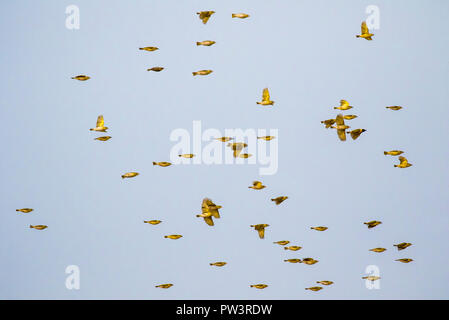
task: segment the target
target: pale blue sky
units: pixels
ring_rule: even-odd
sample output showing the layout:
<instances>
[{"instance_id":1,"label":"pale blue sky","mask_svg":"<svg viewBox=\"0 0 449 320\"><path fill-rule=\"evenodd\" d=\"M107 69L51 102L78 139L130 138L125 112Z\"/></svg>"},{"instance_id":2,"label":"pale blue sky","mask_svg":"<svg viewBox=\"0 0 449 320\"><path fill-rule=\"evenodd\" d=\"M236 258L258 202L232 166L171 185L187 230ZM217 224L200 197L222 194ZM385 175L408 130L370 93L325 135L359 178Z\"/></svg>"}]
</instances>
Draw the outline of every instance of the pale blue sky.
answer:
<instances>
[{"instance_id":1,"label":"pale blue sky","mask_svg":"<svg viewBox=\"0 0 449 320\"><path fill-rule=\"evenodd\" d=\"M3 150L1 159L0 294L1 299L449 299L448 144L448 1L286 1L183 1L175 0L153 1L19 1L0 3L1 64L0 109ZM168 139L174 128L192 129L192 120L201 120L204 128L279 129L279 169L276 175L259 177L257 165L180 165L167 168L153 167L151 161L167 161L173 143ZM338 114L331 108L344 98L356 107L348 113L360 116L349 125L369 130L356 141L339 142L334 131L324 129L319 122ZM372 42L357 38L367 5L379 5L380 25ZM206 195L222 206L222 217L212 229L195 217ZM380 290L368 290L362 277L367 265L378 265L381 277ZM99 135L89 131L99 114L104 115L112 139L104 143L92 140ZM80 6L81 30L65 29L65 7L72 4ZM69 265L81 267L81 290L65 289L65 268ZM403 170L392 167L398 160L383 155L383 150L402 149L413 166ZM276 104L273 108L261 108L255 103L267 85ZM283 263L283 259L310 257L320 260L315 266ZM317 293L304 290L319 280L334 280L335 284ZM271 242L286 239L304 249L289 253ZM265 240L260 240L249 224L269 223ZM195 13L200 10L213 10L217 12L204 26ZM260 192L246 188L256 178L268 186ZM141 172L135 179L123 180L119 176L128 170ZM206 77L193 77L191 71L213 69L214 73ZM369 231L362 222L377 219L384 223ZM78 74L89 74L93 79L82 83L69 78ZM277 207L269 199L283 194L290 198ZM230 19L233 12L246 12L252 16L245 20ZM217 42L213 47L197 47L194 42L209 39ZM404 241L414 245L399 253L392 245ZM162 238L171 232L185 235L177 242ZM161 50L151 53L139 51L138 47L155 45ZM264 291L248 288L253 282L270 284ZM209 262L224 260L229 264L222 268L210 268ZM28 229L29 224L47 224L49 228L43 231ZM17 214L15 208L34 207L32 214ZM147 67L166 66L162 73L147 73ZM142 220L163 219L159 226L144 225ZM329 230L319 233L308 228L318 225L328 225ZM154 289L155 284L175 283L169 290ZM388 105L402 105L404 109L395 113L384 108ZM375 246L389 249L380 255L367 251ZM407 256L415 261L405 265L393 260Z\"/></svg>"}]
</instances>

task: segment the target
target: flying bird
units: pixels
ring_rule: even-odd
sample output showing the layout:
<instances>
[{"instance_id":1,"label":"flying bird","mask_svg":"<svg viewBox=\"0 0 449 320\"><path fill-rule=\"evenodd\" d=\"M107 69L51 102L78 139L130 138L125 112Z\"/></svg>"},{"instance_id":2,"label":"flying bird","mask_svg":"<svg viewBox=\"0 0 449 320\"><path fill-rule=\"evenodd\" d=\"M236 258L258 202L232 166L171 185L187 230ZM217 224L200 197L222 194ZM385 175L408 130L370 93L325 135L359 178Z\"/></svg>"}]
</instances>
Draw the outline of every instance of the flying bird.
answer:
<instances>
[{"instance_id":1,"label":"flying bird","mask_svg":"<svg viewBox=\"0 0 449 320\"><path fill-rule=\"evenodd\" d=\"M35 209L29 208L23 208L21 209L16 209L17 212L28 213L34 210Z\"/></svg>"},{"instance_id":2,"label":"flying bird","mask_svg":"<svg viewBox=\"0 0 449 320\"><path fill-rule=\"evenodd\" d=\"M281 203L287 199L288 199L288 196L280 196L276 198L272 198L271 201L273 201L277 204L276 205L282 204Z\"/></svg>"},{"instance_id":3,"label":"flying bird","mask_svg":"<svg viewBox=\"0 0 449 320\"><path fill-rule=\"evenodd\" d=\"M328 227L323 226L320 226L316 227L311 227L311 229L319 231L324 231L328 229Z\"/></svg>"},{"instance_id":4,"label":"flying bird","mask_svg":"<svg viewBox=\"0 0 449 320\"><path fill-rule=\"evenodd\" d=\"M328 286L329 285L331 285L335 282L331 281L323 280L325 281L317 281L316 283Z\"/></svg>"},{"instance_id":5,"label":"flying bird","mask_svg":"<svg viewBox=\"0 0 449 320\"><path fill-rule=\"evenodd\" d=\"M382 248L372 248L374 249L370 249L369 251L376 252L376 253L380 253L385 251L388 249Z\"/></svg>"},{"instance_id":6,"label":"flying bird","mask_svg":"<svg viewBox=\"0 0 449 320\"><path fill-rule=\"evenodd\" d=\"M157 220L151 220L149 221L144 221L144 223L147 223L152 225L156 225L161 223L163 221Z\"/></svg>"},{"instance_id":7,"label":"flying bird","mask_svg":"<svg viewBox=\"0 0 449 320\"><path fill-rule=\"evenodd\" d=\"M319 261L312 258L305 258L303 259L302 259L301 263L304 263L308 265L312 265L319 262Z\"/></svg>"},{"instance_id":8,"label":"flying bird","mask_svg":"<svg viewBox=\"0 0 449 320\"><path fill-rule=\"evenodd\" d=\"M260 190L265 188L266 186L263 185L262 182L258 181L253 181L253 185L248 187L249 188L256 190Z\"/></svg>"},{"instance_id":9,"label":"flying bird","mask_svg":"<svg viewBox=\"0 0 449 320\"><path fill-rule=\"evenodd\" d=\"M290 243L290 241L286 240L282 240L280 241L274 242L272 243L277 244L283 246L284 246Z\"/></svg>"},{"instance_id":10,"label":"flying bird","mask_svg":"<svg viewBox=\"0 0 449 320\"><path fill-rule=\"evenodd\" d=\"M165 67L153 67L146 70L149 71L159 72L165 69L163 68Z\"/></svg>"},{"instance_id":11,"label":"flying bird","mask_svg":"<svg viewBox=\"0 0 449 320\"><path fill-rule=\"evenodd\" d=\"M182 237L182 235L167 235L163 237L166 238L175 240L178 239Z\"/></svg>"},{"instance_id":12,"label":"flying bird","mask_svg":"<svg viewBox=\"0 0 449 320\"><path fill-rule=\"evenodd\" d=\"M384 151L384 155L388 155L395 156L402 155L400 154L405 153L403 151L399 150L393 150L389 151Z\"/></svg>"},{"instance_id":13,"label":"flying bird","mask_svg":"<svg viewBox=\"0 0 449 320\"><path fill-rule=\"evenodd\" d=\"M351 135L352 139L355 140L364 132L368 131L364 129L355 129L351 131L346 132Z\"/></svg>"},{"instance_id":14,"label":"flying bird","mask_svg":"<svg viewBox=\"0 0 449 320\"><path fill-rule=\"evenodd\" d=\"M157 285L154 287L159 288L167 289L173 286L173 284L160 284L162 285Z\"/></svg>"},{"instance_id":15,"label":"flying bird","mask_svg":"<svg viewBox=\"0 0 449 320\"><path fill-rule=\"evenodd\" d=\"M107 140L111 139L111 136L100 136L102 137L98 137L93 140L105 141L109 141Z\"/></svg>"},{"instance_id":16,"label":"flying bird","mask_svg":"<svg viewBox=\"0 0 449 320\"><path fill-rule=\"evenodd\" d=\"M374 221L364 222L365 226L366 224L368 228L369 229L373 228L380 224L382 224L382 222L380 221L372 220Z\"/></svg>"},{"instance_id":17,"label":"flying bird","mask_svg":"<svg viewBox=\"0 0 449 320\"><path fill-rule=\"evenodd\" d=\"M232 18L237 18L244 19L248 17L249 17L249 15L245 13L233 13L232 16Z\"/></svg>"},{"instance_id":18,"label":"flying bird","mask_svg":"<svg viewBox=\"0 0 449 320\"><path fill-rule=\"evenodd\" d=\"M269 286L265 284L256 284L254 285L250 285L250 287L260 289L264 289Z\"/></svg>"},{"instance_id":19,"label":"flying bird","mask_svg":"<svg viewBox=\"0 0 449 320\"><path fill-rule=\"evenodd\" d=\"M188 158L192 158L196 155L192 154L181 154L179 155L177 156L179 157Z\"/></svg>"},{"instance_id":20,"label":"flying bird","mask_svg":"<svg viewBox=\"0 0 449 320\"><path fill-rule=\"evenodd\" d=\"M204 41L196 42L197 47L198 46L202 45L203 46L211 46L217 42L210 40L206 40Z\"/></svg>"},{"instance_id":21,"label":"flying bird","mask_svg":"<svg viewBox=\"0 0 449 320\"><path fill-rule=\"evenodd\" d=\"M126 173L121 176L122 178L123 179L128 178L132 178L137 176L138 175L140 174L136 172L129 172L127 173Z\"/></svg>"},{"instance_id":22,"label":"flying bird","mask_svg":"<svg viewBox=\"0 0 449 320\"><path fill-rule=\"evenodd\" d=\"M214 11L200 11L202 12L197 12L198 17L202 20L203 24L206 24L211 16L216 12Z\"/></svg>"},{"instance_id":23,"label":"flying bird","mask_svg":"<svg viewBox=\"0 0 449 320\"><path fill-rule=\"evenodd\" d=\"M284 262L295 263L301 263L301 259L295 258L291 259L285 259Z\"/></svg>"},{"instance_id":24,"label":"flying bird","mask_svg":"<svg viewBox=\"0 0 449 320\"><path fill-rule=\"evenodd\" d=\"M227 142L234 139L235 138L229 137L219 137L221 138L216 138L214 139L222 142Z\"/></svg>"},{"instance_id":25,"label":"flying bird","mask_svg":"<svg viewBox=\"0 0 449 320\"><path fill-rule=\"evenodd\" d=\"M357 118L357 115L345 115L342 117L346 120L351 120Z\"/></svg>"},{"instance_id":26,"label":"flying bird","mask_svg":"<svg viewBox=\"0 0 449 320\"><path fill-rule=\"evenodd\" d=\"M43 230L47 228L49 226L43 225L31 225L28 227L33 228L37 230Z\"/></svg>"},{"instance_id":27,"label":"flying bird","mask_svg":"<svg viewBox=\"0 0 449 320\"><path fill-rule=\"evenodd\" d=\"M264 141L269 141L275 139L275 137L273 136L260 136L262 137L257 137L257 139L266 140Z\"/></svg>"},{"instance_id":28,"label":"flying bird","mask_svg":"<svg viewBox=\"0 0 449 320\"><path fill-rule=\"evenodd\" d=\"M71 78L77 80L81 81L85 81L90 79L90 77L85 75L79 75Z\"/></svg>"},{"instance_id":29,"label":"flying bird","mask_svg":"<svg viewBox=\"0 0 449 320\"><path fill-rule=\"evenodd\" d=\"M406 168L412 166L412 164L410 164L406 158L402 156L399 156L399 161L400 161L399 165L394 165L394 167L402 168Z\"/></svg>"},{"instance_id":30,"label":"flying bird","mask_svg":"<svg viewBox=\"0 0 449 320\"><path fill-rule=\"evenodd\" d=\"M394 261L398 261L404 263L408 263L413 261L413 259L407 258L400 258L402 259L397 259Z\"/></svg>"},{"instance_id":31,"label":"flying bird","mask_svg":"<svg viewBox=\"0 0 449 320\"><path fill-rule=\"evenodd\" d=\"M362 279L365 279L373 282L380 279L380 277L378 276L364 276L366 277L362 277Z\"/></svg>"},{"instance_id":32,"label":"flying bird","mask_svg":"<svg viewBox=\"0 0 449 320\"><path fill-rule=\"evenodd\" d=\"M285 250L297 251L303 248L299 246L290 246L288 247L284 247L284 251Z\"/></svg>"},{"instance_id":33,"label":"flying bird","mask_svg":"<svg viewBox=\"0 0 449 320\"><path fill-rule=\"evenodd\" d=\"M171 165L171 163L169 162L153 162L152 161L153 165L157 165L163 167L167 167Z\"/></svg>"},{"instance_id":34,"label":"flying bird","mask_svg":"<svg viewBox=\"0 0 449 320\"><path fill-rule=\"evenodd\" d=\"M348 101L344 100L340 100L340 106L338 107L334 107L334 109L342 110L342 111L351 109L352 108L354 107L352 106L350 106Z\"/></svg>"},{"instance_id":35,"label":"flying bird","mask_svg":"<svg viewBox=\"0 0 449 320\"><path fill-rule=\"evenodd\" d=\"M346 141L346 133L345 129L351 128L349 126L345 125L343 116L342 114L338 114L336 118L336 125L330 127L336 129L337 131L338 136L341 141Z\"/></svg>"},{"instance_id":36,"label":"flying bird","mask_svg":"<svg viewBox=\"0 0 449 320\"><path fill-rule=\"evenodd\" d=\"M385 108L392 110L397 111L403 108L400 106L388 106Z\"/></svg>"},{"instance_id":37,"label":"flying bird","mask_svg":"<svg viewBox=\"0 0 449 320\"><path fill-rule=\"evenodd\" d=\"M336 119L329 119L327 120L321 121L321 123L325 125L326 129L327 128L333 127L331 126L334 125L336 121Z\"/></svg>"},{"instance_id":38,"label":"flying bird","mask_svg":"<svg viewBox=\"0 0 449 320\"><path fill-rule=\"evenodd\" d=\"M374 36L374 34L370 33L370 32L367 26L366 21L363 21L361 25L361 33L360 35L356 35L357 38L363 38L367 40L372 40L372 36Z\"/></svg>"},{"instance_id":39,"label":"flying bird","mask_svg":"<svg viewBox=\"0 0 449 320\"><path fill-rule=\"evenodd\" d=\"M260 239L264 239L265 228L269 226L268 224L255 224L257 225L252 225L249 227L253 227L257 232L258 230L259 237Z\"/></svg>"},{"instance_id":40,"label":"flying bird","mask_svg":"<svg viewBox=\"0 0 449 320\"><path fill-rule=\"evenodd\" d=\"M193 76L200 75L208 75L214 71L211 70L200 70L196 72L192 72Z\"/></svg>"},{"instance_id":41,"label":"flying bird","mask_svg":"<svg viewBox=\"0 0 449 320\"><path fill-rule=\"evenodd\" d=\"M158 47L154 47L148 46L149 47L143 47L138 49L141 50L142 50L150 52L155 51L160 49Z\"/></svg>"},{"instance_id":42,"label":"flying bird","mask_svg":"<svg viewBox=\"0 0 449 320\"><path fill-rule=\"evenodd\" d=\"M395 244L393 245L397 247L398 251L405 249L413 244L409 243L403 242L404 243Z\"/></svg>"},{"instance_id":43,"label":"flying bird","mask_svg":"<svg viewBox=\"0 0 449 320\"><path fill-rule=\"evenodd\" d=\"M274 105L274 101L272 101L270 100L270 96L268 88L264 88L263 91L262 97L262 101L260 102L256 102L257 104L265 106L270 105Z\"/></svg>"},{"instance_id":44,"label":"flying bird","mask_svg":"<svg viewBox=\"0 0 449 320\"><path fill-rule=\"evenodd\" d=\"M97 119L96 126L95 128L91 128L90 131L105 132L109 128L104 126L104 119L103 115L99 115Z\"/></svg>"},{"instance_id":45,"label":"flying bird","mask_svg":"<svg viewBox=\"0 0 449 320\"><path fill-rule=\"evenodd\" d=\"M324 288L320 286L312 286L314 287L305 288L305 290L315 291L315 292L320 290Z\"/></svg>"},{"instance_id":46,"label":"flying bird","mask_svg":"<svg viewBox=\"0 0 449 320\"><path fill-rule=\"evenodd\" d=\"M213 262L215 263L210 263L211 266L214 266L221 267L227 264L226 262Z\"/></svg>"}]
</instances>

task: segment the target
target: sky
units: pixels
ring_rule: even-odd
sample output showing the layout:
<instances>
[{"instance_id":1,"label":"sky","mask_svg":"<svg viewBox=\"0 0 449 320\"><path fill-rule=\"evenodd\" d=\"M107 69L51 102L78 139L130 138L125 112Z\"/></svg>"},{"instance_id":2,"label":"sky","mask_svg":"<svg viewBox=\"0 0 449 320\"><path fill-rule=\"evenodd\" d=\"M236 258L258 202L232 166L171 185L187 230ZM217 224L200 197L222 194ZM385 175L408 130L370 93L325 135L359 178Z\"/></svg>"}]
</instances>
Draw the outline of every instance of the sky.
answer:
<instances>
[{"instance_id":1,"label":"sky","mask_svg":"<svg viewBox=\"0 0 449 320\"><path fill-rule=\"evenodd\" d=\"M3 150L1 160L0 299L449 299L449 265L448 137L448 2L443 0L425 1L378 1L216 0L48 1L20 0L0 3L1 65L4 75L0 80L0 112ZM178 128L193 132L193 121L201 121L202 129L276 129L278 169L274 175L259 175L260 164L181 164L164 168L152 165L152 161L170 161L171 133ZM338 100L347 99L354 108L345 113L359 116L346 124L368 130L356 140L339 141L334 129L325 129L319 121L336 117ZM372 42L357 38L369 4L379 7L379 25ZM198 218L204 196L223 206L213 228ZM93 140L100 135L90 131L99 115L103 113L111 140L104 142ZM80 30L66 28L66 6L77 5L80 13ZM66 268L74 264L80 271L80 289L68 290ZM379 269L378 289L368 289L363 278L369 265ZM399 160L382 152L394 149L403 150L412 167L401 169L393 167ZM274 107L256 106L264 87L269 87ZM285 263L283 259L309 257L319 260L314 266ZM286 239L304 248L296 252L287 251L272 242ZM318 292L303 290L321 280L331 280L336 283ZM263 240L248 226L260 223L269 223ZM195 14L203 9L216 11L205 26ZM409 241L414 245L398 253L393 244ZM268 187L258 191L247 188L256 179ZM381 226L368 230L363 221L382 220ZM192 77L193 70L212 69L211 75ZM140 176L124 180L119 176L128 171L139 171ZM278 207L269 199L283 195L290 197ZM82 83L70 77L85 73L92 78ZM196 41L216 40L212 47L195 46ZM158 46L160 50L153 52L138 51L139 46ZM248 19L231 19L231 13L248 12ZM259 282L270 285L264 291L248 287ZM164 221L155 227L142 222L153 218ZM28 225L45 224L48 228L42 231L30 229ZM322 233L309 228L320 224L330 228ZM166 67L161 73L145 71L152 66ZM183 234L180 240L164 239L167 234ZM155 288L155 284L174 283L168 290ZM221 268L208 265L218 260L229 264ZM35 210L27 214L14 211L25 206ZM368 251L374 247L388 248L383 254ZM385 106L402 105L401 111L390 111ZM394 260L400 258L413 258L407 265Z\"/></svg>"}]
</instances>

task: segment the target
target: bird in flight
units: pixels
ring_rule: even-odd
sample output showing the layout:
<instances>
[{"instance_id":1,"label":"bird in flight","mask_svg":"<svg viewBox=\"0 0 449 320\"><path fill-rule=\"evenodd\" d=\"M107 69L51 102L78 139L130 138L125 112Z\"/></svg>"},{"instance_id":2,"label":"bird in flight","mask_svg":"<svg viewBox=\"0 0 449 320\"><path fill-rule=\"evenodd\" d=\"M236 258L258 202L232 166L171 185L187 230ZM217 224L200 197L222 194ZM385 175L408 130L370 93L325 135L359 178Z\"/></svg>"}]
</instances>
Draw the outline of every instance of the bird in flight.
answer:
<instances>
[{"instance_id":1,"label":"bird in flight","mask_svg":"<svg viewBox=\"0 0 449 320\"><path fill-rule=\"evenodd\" d=\"M353 140L356 140L362 133L368 131L364 129L355 129L351 131L347 131L348 134L350 134Z\"/></svg>"},{"instance_id":2,"label":"bird in flight","mask_svg":"<svg viewBox=\"0 0 449 320\"><path fill-rule=\"evenodd\" d=\"M245 13L233 13L232 16L232 18L237 18L244 19L249 17L249 15Z\"/></svg>"},{"instance_id":3,"label":"bird in flight","mask_svg":"<svg viewBox=\"0 0 449 320\"><path fill-rule=\"evenodd\" d=\"M398 156L400 157L398 158L400 162L399 165L394 165L394 167L402 168L406 168L412 166L412 164L410 164L406 158L402 156Z\"/></svg>"},{"instance_id":4,"label":"bird in flight","mask_svg":"<svg viewBox=\"0 0 449 320\"><path fill-rule=\"evenodd\" d=\"M253 185L248 187L249 188L256 190L260 190L266 187L266 186L263 185L262 182L258 181L253 181Z\"/></svg>"},{"instance_id":5,"label":"bird in flight","mask_svg":"<svg viewBox=\"0 0 449 320\"><path fill-rule=\"evenodd\" d=\"M90 131L105 132L109 128L104 126L104 119L103 115L99 115L97 119L96 126L95 128L91 128Z\"/></svg>"},{"instance_id":6,"label":"bird in flight","mask_svg":"<svg viewBox=\"0 0 449 320\"><path fill-rule=\"evenodd\" d=\"M249 227L253 227L257 232L258 230L259 237L260 239L264 239L265 228L269 226L268 224L255 224L257 225L252 225Z\"/></svg>"},{"instance_id":7,"label":"bird in flight","mask_svg":"<svg viewBox=\"0 0 449 320\"><path fill-rule=\"evenodd\" d=\"M370 33L370 32L367 26L366 21L363 21L361 25L361 33L360 35L356 35L357 38L363 38L367 40L372 40L372 36L374 36L374 34Z\"/></svg>"},{"instance_id":8,"label":"bird in flight","mask_svg":"<svg viewBox=\"0 0 449 320\"><path fill-rule=\"evenodd\" d=\"M198 46L202 45L203 46L211 46L217 42L210 40L206 40L204 41L196 42L197 47Z\"/></svg>"},{"instance_id":9,"label":"bird in flight","mask_svg":"<svg viewBox=\"0 0 449 320\"><path fill-rule=\"evenodd\" d=\"M71 78L77 80L81 81L85 81L90 79L90 77L85 75L79 75Z\"/></svg>"},{"instance_id":10,"label":"bird in flight","mask_svg":"<svg viewBox=\"0 0 449 320\"><path fill-rule=\"evenodd\" d=\"M338 114L336 118L336 125L330 127L336 129L337 131L338 136L341 141L346 141L346 133L345 129L351 128L349 126L345 125L343 116L342 114Z\"/></svg>"},{"instance_id":11,"label":"bird in flight","mask_svg":"<svg viewBox=\"0 0 449 320\"><path fill-rule=\"evenodd\" d=\"M342 110L345 111L343 110L348 110L354 107L352 106L350 106L348 101L344 100L340 100L340 106L338 107L334 107L334 109Z\"/></svg>"},{"instance_id":12,"label":"bird in flight","mask_svg":"<svg viewBox=\"0 0 449 320\"><path fill-rule=\"evenodd\" d=\"M262 97L262 101L260 102L256 102L257 104L265 106L272 105L274 105L274 101L270 100L270 96L268 88L264 88L263 91Z\"/></svg>"},{"instance_id":13,"label":"bird in flight","mask_svg":"<svg viewBox=\"0 0 449 320\"><path fill-rule=\"evenodd\" d=\"M211 16L216 12L214 11L200 11L202 12L197 12L198 17L202 20L203 24L206 24Z\"/></svg>"}]
</instances>

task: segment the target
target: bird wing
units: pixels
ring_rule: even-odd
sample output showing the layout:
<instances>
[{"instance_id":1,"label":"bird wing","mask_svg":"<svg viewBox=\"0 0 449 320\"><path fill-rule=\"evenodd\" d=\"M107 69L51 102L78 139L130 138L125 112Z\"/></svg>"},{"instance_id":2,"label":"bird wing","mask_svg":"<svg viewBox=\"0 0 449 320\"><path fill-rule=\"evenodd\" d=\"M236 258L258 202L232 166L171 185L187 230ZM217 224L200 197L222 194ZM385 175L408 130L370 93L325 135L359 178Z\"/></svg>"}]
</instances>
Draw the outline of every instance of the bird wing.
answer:
<instances>
[{"instance_id":1,"label":"bird wing","mask_svg":"<svg viewBox=\"0 0 449 320\"><path fill-rule=\"evenodd\" d=\"M256 187L261 185L261 182L259 181L253 181L253 186L255 186Z\"/></svg>"},{"instance_id":2,"label":"bird wing","mask_svg":"<svg viewBox=\"0 0 449 320\"><path fill-rule=\"evenodd\" d=\"M260 238L263 239L264 237L264 233L265 229L264 228L260 228L259 230L258 228L258 233Z\"/></svg>"},{"instance_id":3,"label":"bird wing","mask_svg":"<svg viewBox=\"0 0 449 320\"><path fill-rule=\"evenodd\" d=\"M104 120L103 115L99 115L97 119L96 126L97 127L103 127L104 125Z\"/></svg>"},{"instance_id":4,"label":"bird wing","mask_svg":"<svg viewBox=\"0 0 449 320\"><path fill-rule=\"evenodd\" d=\"M264 88L263 90L262 101L270 101L270 96L268 88Z\"/></svg>"},{"instance_id":5,"label":"bird wing","mask_svg":"<svg viewBox=\"0 0 449 320\"><path fill-rule=\"evenodd\" d=\"M204 221L210 226L214 226L214 223L212 217L204 217Z\"/></svg>"},{"instance_id":6,"label":"bird wing","mask_svg":"<svg viewBox=\"0 0 449 320\"><path fill-rule=\"evenodd\" d=\"M405 157L401 156L399 156L399 158L400 164L404 164L408 163L408 161Z\"/></svg>"},{"instance_id":7,"label":"bird wing","mask_svg":"<svg viewBox=\"0 0 449 320\"><path fill-rule=\"evenodd\" d=\"M345 100L340 100L340 107L345 107L349 106L349 102Z\"/></svg>"},{"instance_id":8,"label":"bird wing","mask_svg":"<svg viewBox=\"0 0 449 320\"><path fill-rule=\"evenodd\" d=\"M346 133L344 129L338 129L337 132L338 136L341 141L345 141L346 139Z\"/></svg>"},{"instance_id":9,"label":"bird wing","mask_svg":"<svg viewBox=\"0 0 449 320\"><path fill-rule=\"evenodd\" d=\"M355 140L360 136L361 132L362 131L354 130L350 132L352 139Z\"/></svg>"},{"instance_id":10,"label":"bird wing","mask_svg":"<svg viewBox=\"0 0 449 320\"><path fill-rule=\"evenodd\" d=\"M361 33L364 34L368 34L369 32L369 30L365 21L363 21L361 25Z\"/></svg>"},{"instance_id":11,"label":"bird wing","mask_svg":"<svg viewBox=\"0 0 449 320\"><path fill-rule=\"evenodd\" d=\"M335 120L337 125L344 125L345 123L344 124L344 119L342 114L338 114L336 118L336 120Z\"/></svg>"}]
</instances>

